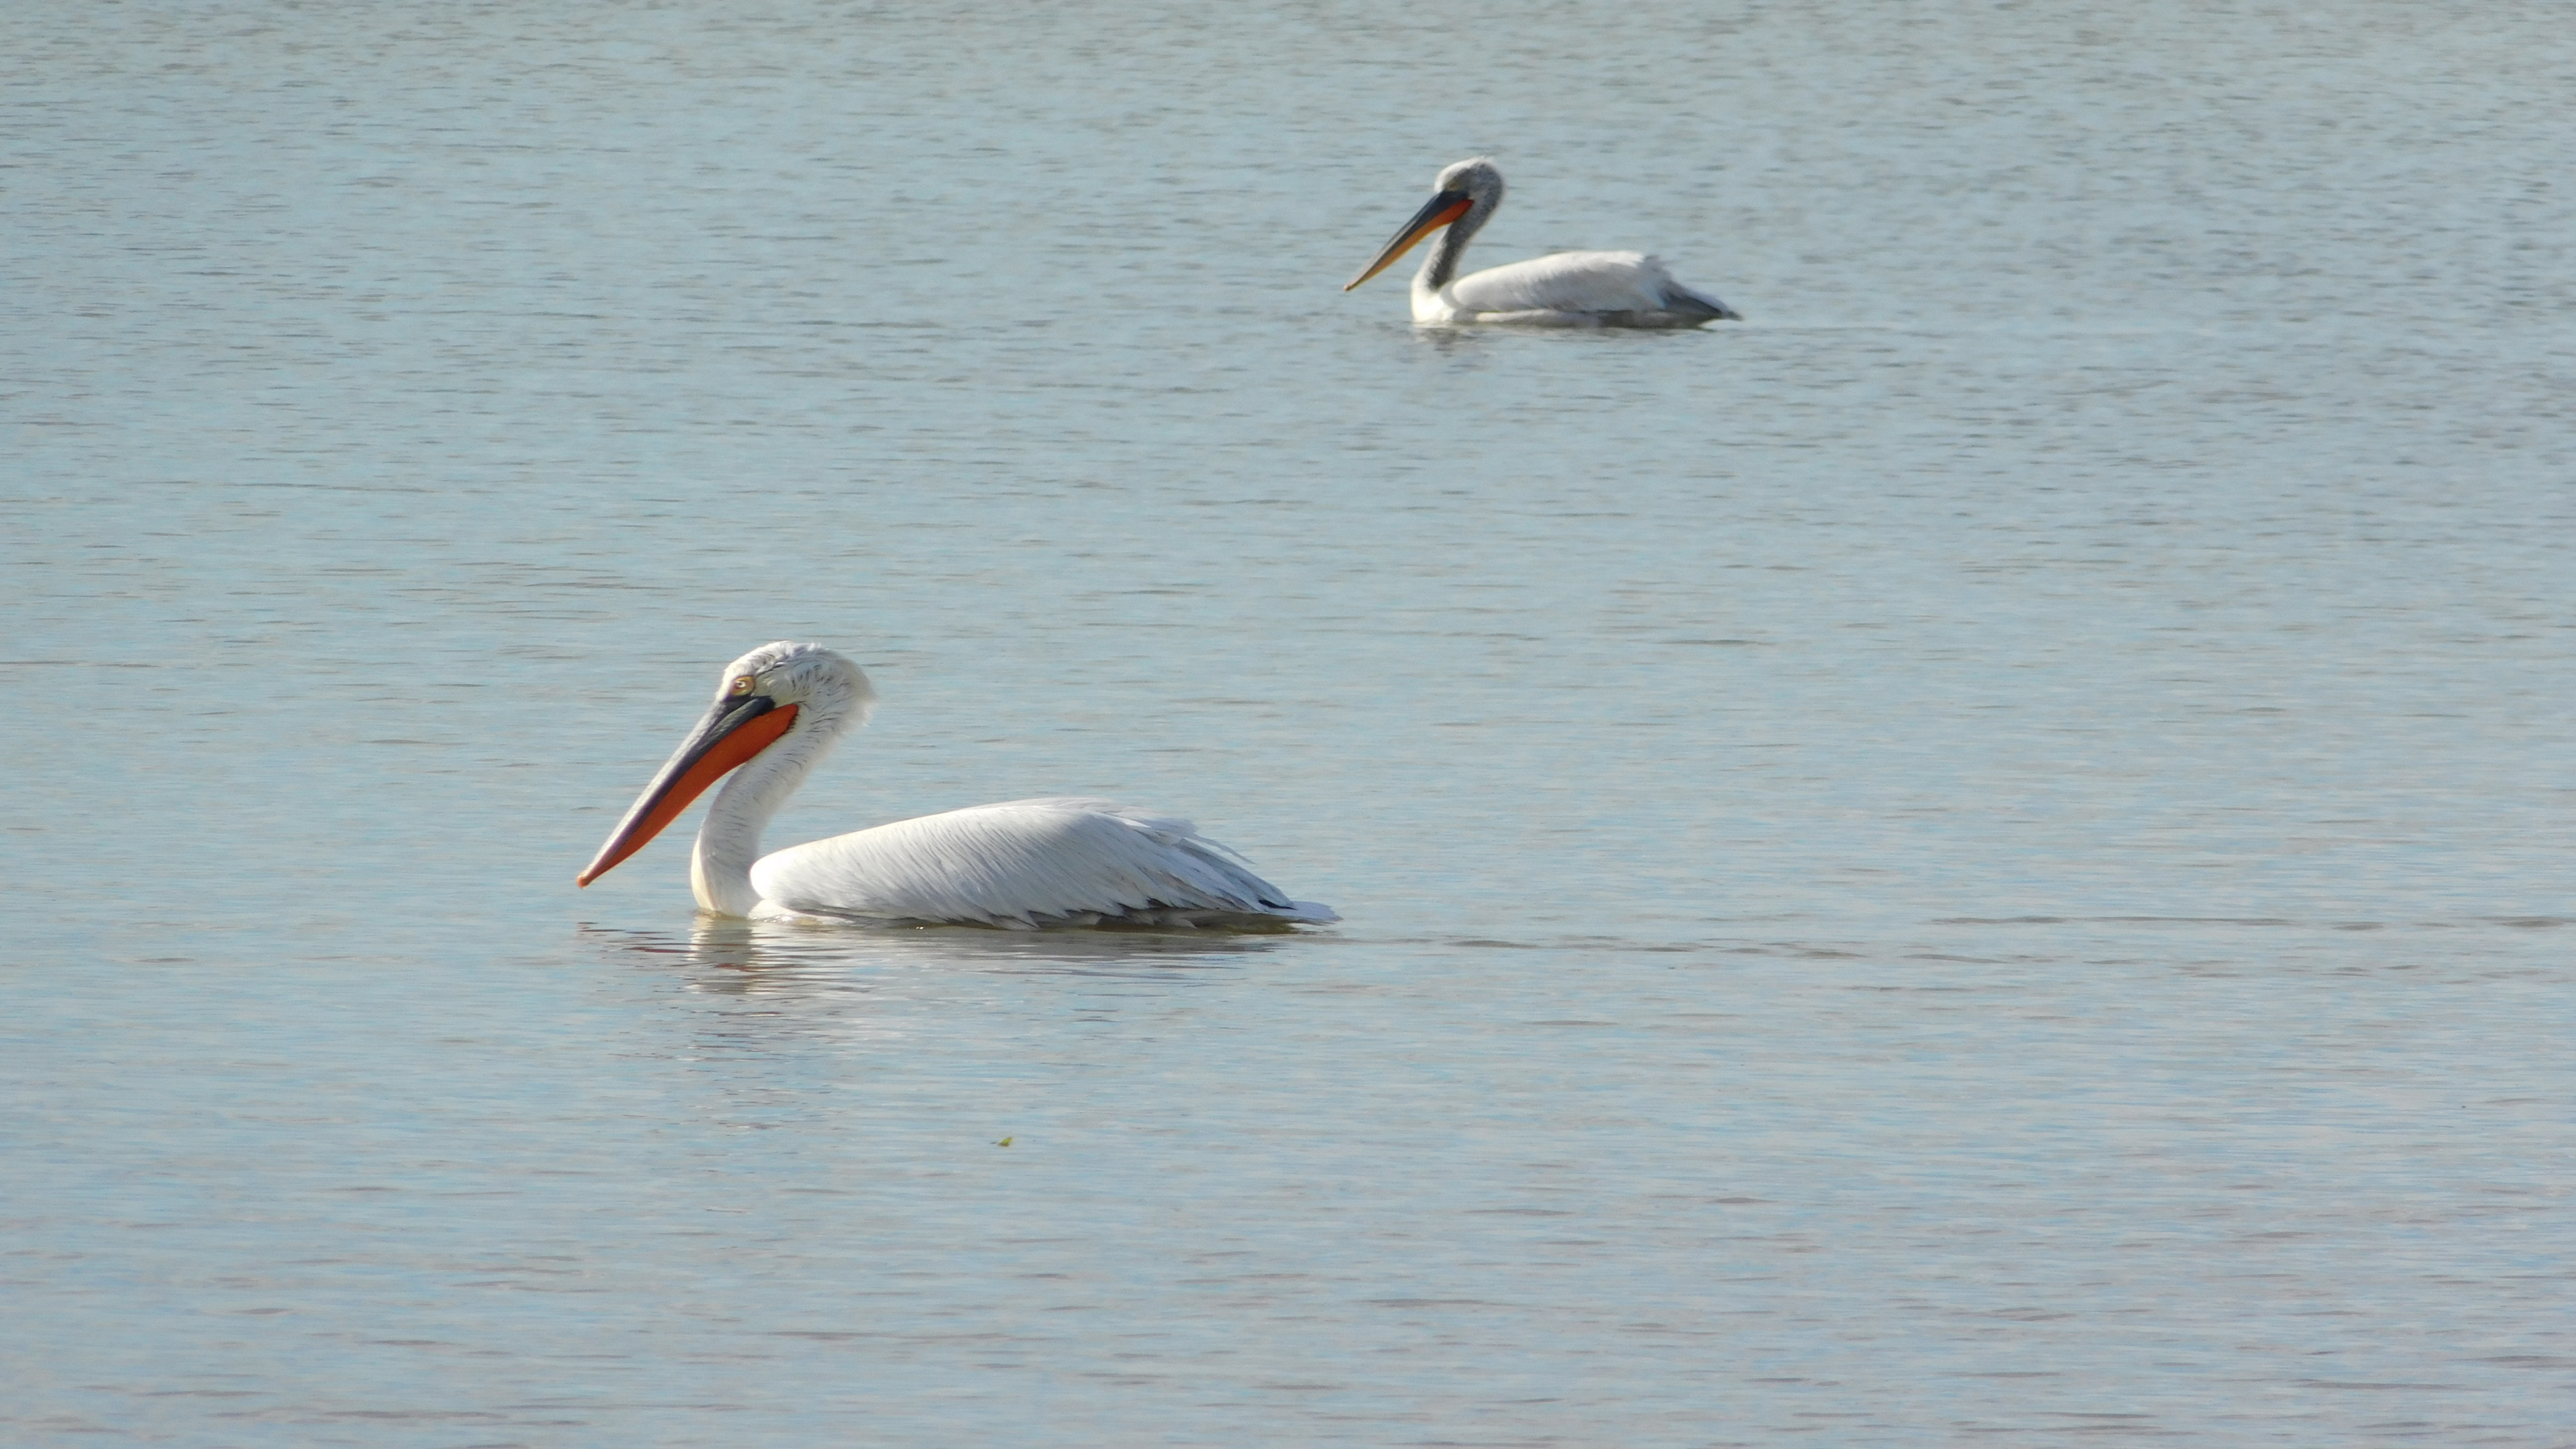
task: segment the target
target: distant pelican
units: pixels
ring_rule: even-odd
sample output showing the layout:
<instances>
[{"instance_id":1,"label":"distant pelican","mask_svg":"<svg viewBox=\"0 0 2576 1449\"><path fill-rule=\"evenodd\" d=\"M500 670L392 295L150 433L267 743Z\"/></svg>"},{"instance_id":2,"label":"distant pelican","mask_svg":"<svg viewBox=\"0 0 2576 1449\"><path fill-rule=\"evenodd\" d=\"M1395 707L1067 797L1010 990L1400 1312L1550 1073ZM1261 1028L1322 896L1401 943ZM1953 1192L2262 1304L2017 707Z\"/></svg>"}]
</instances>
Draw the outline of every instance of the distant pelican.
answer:
<instances>
[{"instance_id":1,"label":"distant pelican","mask_svg":"<svg viewBox=\"0 0 2576 1449\"><path fill-rule=\"evenodd\" d=\"M1741 320L1741 315L1722 302L1679 284L1656 257L1633 251L1581 251L1561 253L1455 276L1469 241L1492 217L1505 195L1505 182L1488 157L1455 162L1439 174L1432 197L1344 290L1352 290L1387 268L1432 232L1448 228L1413 280L1410 299L1416 323L1488 323L1655 328L1694 327L1713 320Z\"/></svg>"},{"instance_id":2,"label":"distant pelican","mask_svg":"<svg viewBox=\"0 0 2576 1449\"><path fill-rule=\"evenodd\" d=\"M1340 919L1328 906L1292 900L1186 822L1095 799L1040 797L910 819L760 855L761 829L843 734L865 720L875 695L861 669L818 644L777 642L755 649L728 666L713 703L576 881L584 886L642 848L718 778L740 767L709 808L695 842L691 879L701 910L726 917L821 918L907 924L976 924L1018 929L1068 925L1264 926Z\"/></svg>"}]
</instances>

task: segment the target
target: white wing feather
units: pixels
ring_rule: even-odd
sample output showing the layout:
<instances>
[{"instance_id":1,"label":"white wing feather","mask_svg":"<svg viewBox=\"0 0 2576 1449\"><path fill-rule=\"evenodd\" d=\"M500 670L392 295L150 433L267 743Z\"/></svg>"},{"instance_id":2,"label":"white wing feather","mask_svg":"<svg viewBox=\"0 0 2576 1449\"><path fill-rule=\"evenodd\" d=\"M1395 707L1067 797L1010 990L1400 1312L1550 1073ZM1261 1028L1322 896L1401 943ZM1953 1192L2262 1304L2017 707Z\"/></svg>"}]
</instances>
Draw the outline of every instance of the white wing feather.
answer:
<instances>
[{"instance_id":1,"label":"white wing feather","mask_svg":"<svg viewBox=\"0 0 2576 1449\"><path fill-rule=\"evenodd\" d=\"M1657 318L1683 325L1710 318L1739 316L1731 308L1678 282L1658 258L1634 251L1583 251L1559 253L1478 271L1456 280L1438 294L1460 321L1470 317L1506 318L1555 316L1568 320L1589 317Z\"/></svg>"},{"instance_id":2,"label":"white wing feather","mask_svg":"<svg viewBox=\"0 0 2576 1449\"><path fill-rule=\"evenodd\" d=\"M1101 919L1188 920L1193 913L1315 921L1339 919L1328 908L1289 899L1183 820L1152 815L1104 800L1066 797L1014 801L919 817L782 850L762 858L751 870L752 885L763 900L797 913L927 922L977 922L1014 928Z\"/></svg>"},{"instance_id":3,"label":"white wing feather","mask_svg":"<svg viewBox=\"0 0 2576 1449\"><path fill-rule=\"evenodd\" d=\"M1478 313L1547 310L1575 312L1649 311L1664 308L1674 292L1686 292L1657 258L1633 251L1584 251L1560 253L1477 271L1455 281L1446 291L1460 308Z\"/></svg>"}]
</instances>

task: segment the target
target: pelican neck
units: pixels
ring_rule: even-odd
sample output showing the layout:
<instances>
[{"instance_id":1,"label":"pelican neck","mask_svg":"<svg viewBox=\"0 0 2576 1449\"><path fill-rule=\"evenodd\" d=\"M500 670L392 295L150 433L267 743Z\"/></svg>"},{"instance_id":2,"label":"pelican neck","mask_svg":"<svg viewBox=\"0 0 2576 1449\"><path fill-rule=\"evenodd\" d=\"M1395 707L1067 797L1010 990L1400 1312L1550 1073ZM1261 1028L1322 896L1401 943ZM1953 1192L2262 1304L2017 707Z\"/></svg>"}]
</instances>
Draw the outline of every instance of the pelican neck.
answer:
<instances>
[{"instance_id":1,"label":"pelican neck","mask_svg":"<svg viewBox=\"0 0 2576 1449\"><path fill-rule=\"evenodd\" d=\"M1413 282L1415 290L1437 293L1455 279L1468 244L1499 206L1499 197L1475 199L1466 213L1441 231Z\"/></svg>"},{"instance_id":2,"label":"pelican neck","mask_svg":"<svg viewBox=\"0 0 2576 1449\"><path fill-rule=\"evenodd\" d=\"M801 703L798 718L778 740L733 773L710 804L694 841L691 875L693 891L702 911L733 917L750 917L761 899L750 878L760 855L763 829L844 732L850 711L832 712L811 703Z\"/></svg>"}]
</instances>

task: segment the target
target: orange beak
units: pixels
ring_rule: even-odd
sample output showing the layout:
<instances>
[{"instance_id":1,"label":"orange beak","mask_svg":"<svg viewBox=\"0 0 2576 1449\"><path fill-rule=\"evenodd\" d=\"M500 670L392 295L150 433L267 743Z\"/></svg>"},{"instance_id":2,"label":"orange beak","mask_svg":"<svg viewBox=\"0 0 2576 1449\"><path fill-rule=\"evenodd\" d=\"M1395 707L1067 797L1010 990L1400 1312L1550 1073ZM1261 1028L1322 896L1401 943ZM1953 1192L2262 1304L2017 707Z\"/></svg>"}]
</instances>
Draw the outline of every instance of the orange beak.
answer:
<instances>
[{"instance_id":1,"label":"orange beak","mask_svg":"<svg viewBox=\"0 0 2576 1449\"><path fill-rule=\"evenodd\" d=\"M1443 191L1432 197L1377 255L1367 267L1344 288L1346 292L1359 286L1387 268L1433 232L1454 222L1466 214L1473 204L1472 199L1458 191Z\"/></svg>"},{"instance_id":2,"label":"orange beak","mask_svg":"<svg viewBox=\"0 0 2576 1449\"><path fill-rule=\"evenodd\" d=\"M585 886L645 846L723 775L753 758L786 733L798 715L797 705L776 706L770 698L754 695L720 699L651 782L586 869L577 878L577 886Z\"/></svg>"}]
</instances>

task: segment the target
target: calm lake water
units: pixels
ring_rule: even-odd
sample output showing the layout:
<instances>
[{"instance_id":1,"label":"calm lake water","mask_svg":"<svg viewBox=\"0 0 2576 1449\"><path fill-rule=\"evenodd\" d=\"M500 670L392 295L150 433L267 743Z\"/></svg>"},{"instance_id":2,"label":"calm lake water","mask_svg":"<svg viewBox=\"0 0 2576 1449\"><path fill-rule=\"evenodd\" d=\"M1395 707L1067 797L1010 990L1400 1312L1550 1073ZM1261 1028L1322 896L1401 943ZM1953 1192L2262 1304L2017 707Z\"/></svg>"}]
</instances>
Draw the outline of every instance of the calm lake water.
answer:
<instances>
[{"instance_id":1,"label":"calm lake water","mask_svg":"<svg viewBox=\"0 0 2576 1449\"><path fill-rule=\"evenodd\" d=\"M2576 1421L2576 30L2564 5L1634 6L89 3L23 0L0 13L0 517L8 794L0 1439L81 1445L2048 1444L2125 1435L2228 1445L2569 1445ZM571 880L738 652L779 637L828 641L872 671L884 706L777 823L774 844L974 802L1081 791L1187 814L1344 925L1269 937L761 929L693 918L682 829L586 892ZM1483 151L1516 187L1474 259L1637 245L1751 319L1687 335L1421 333L1395 276L1338 292L1450 160Z\"/></svg>"}]
</instances>

